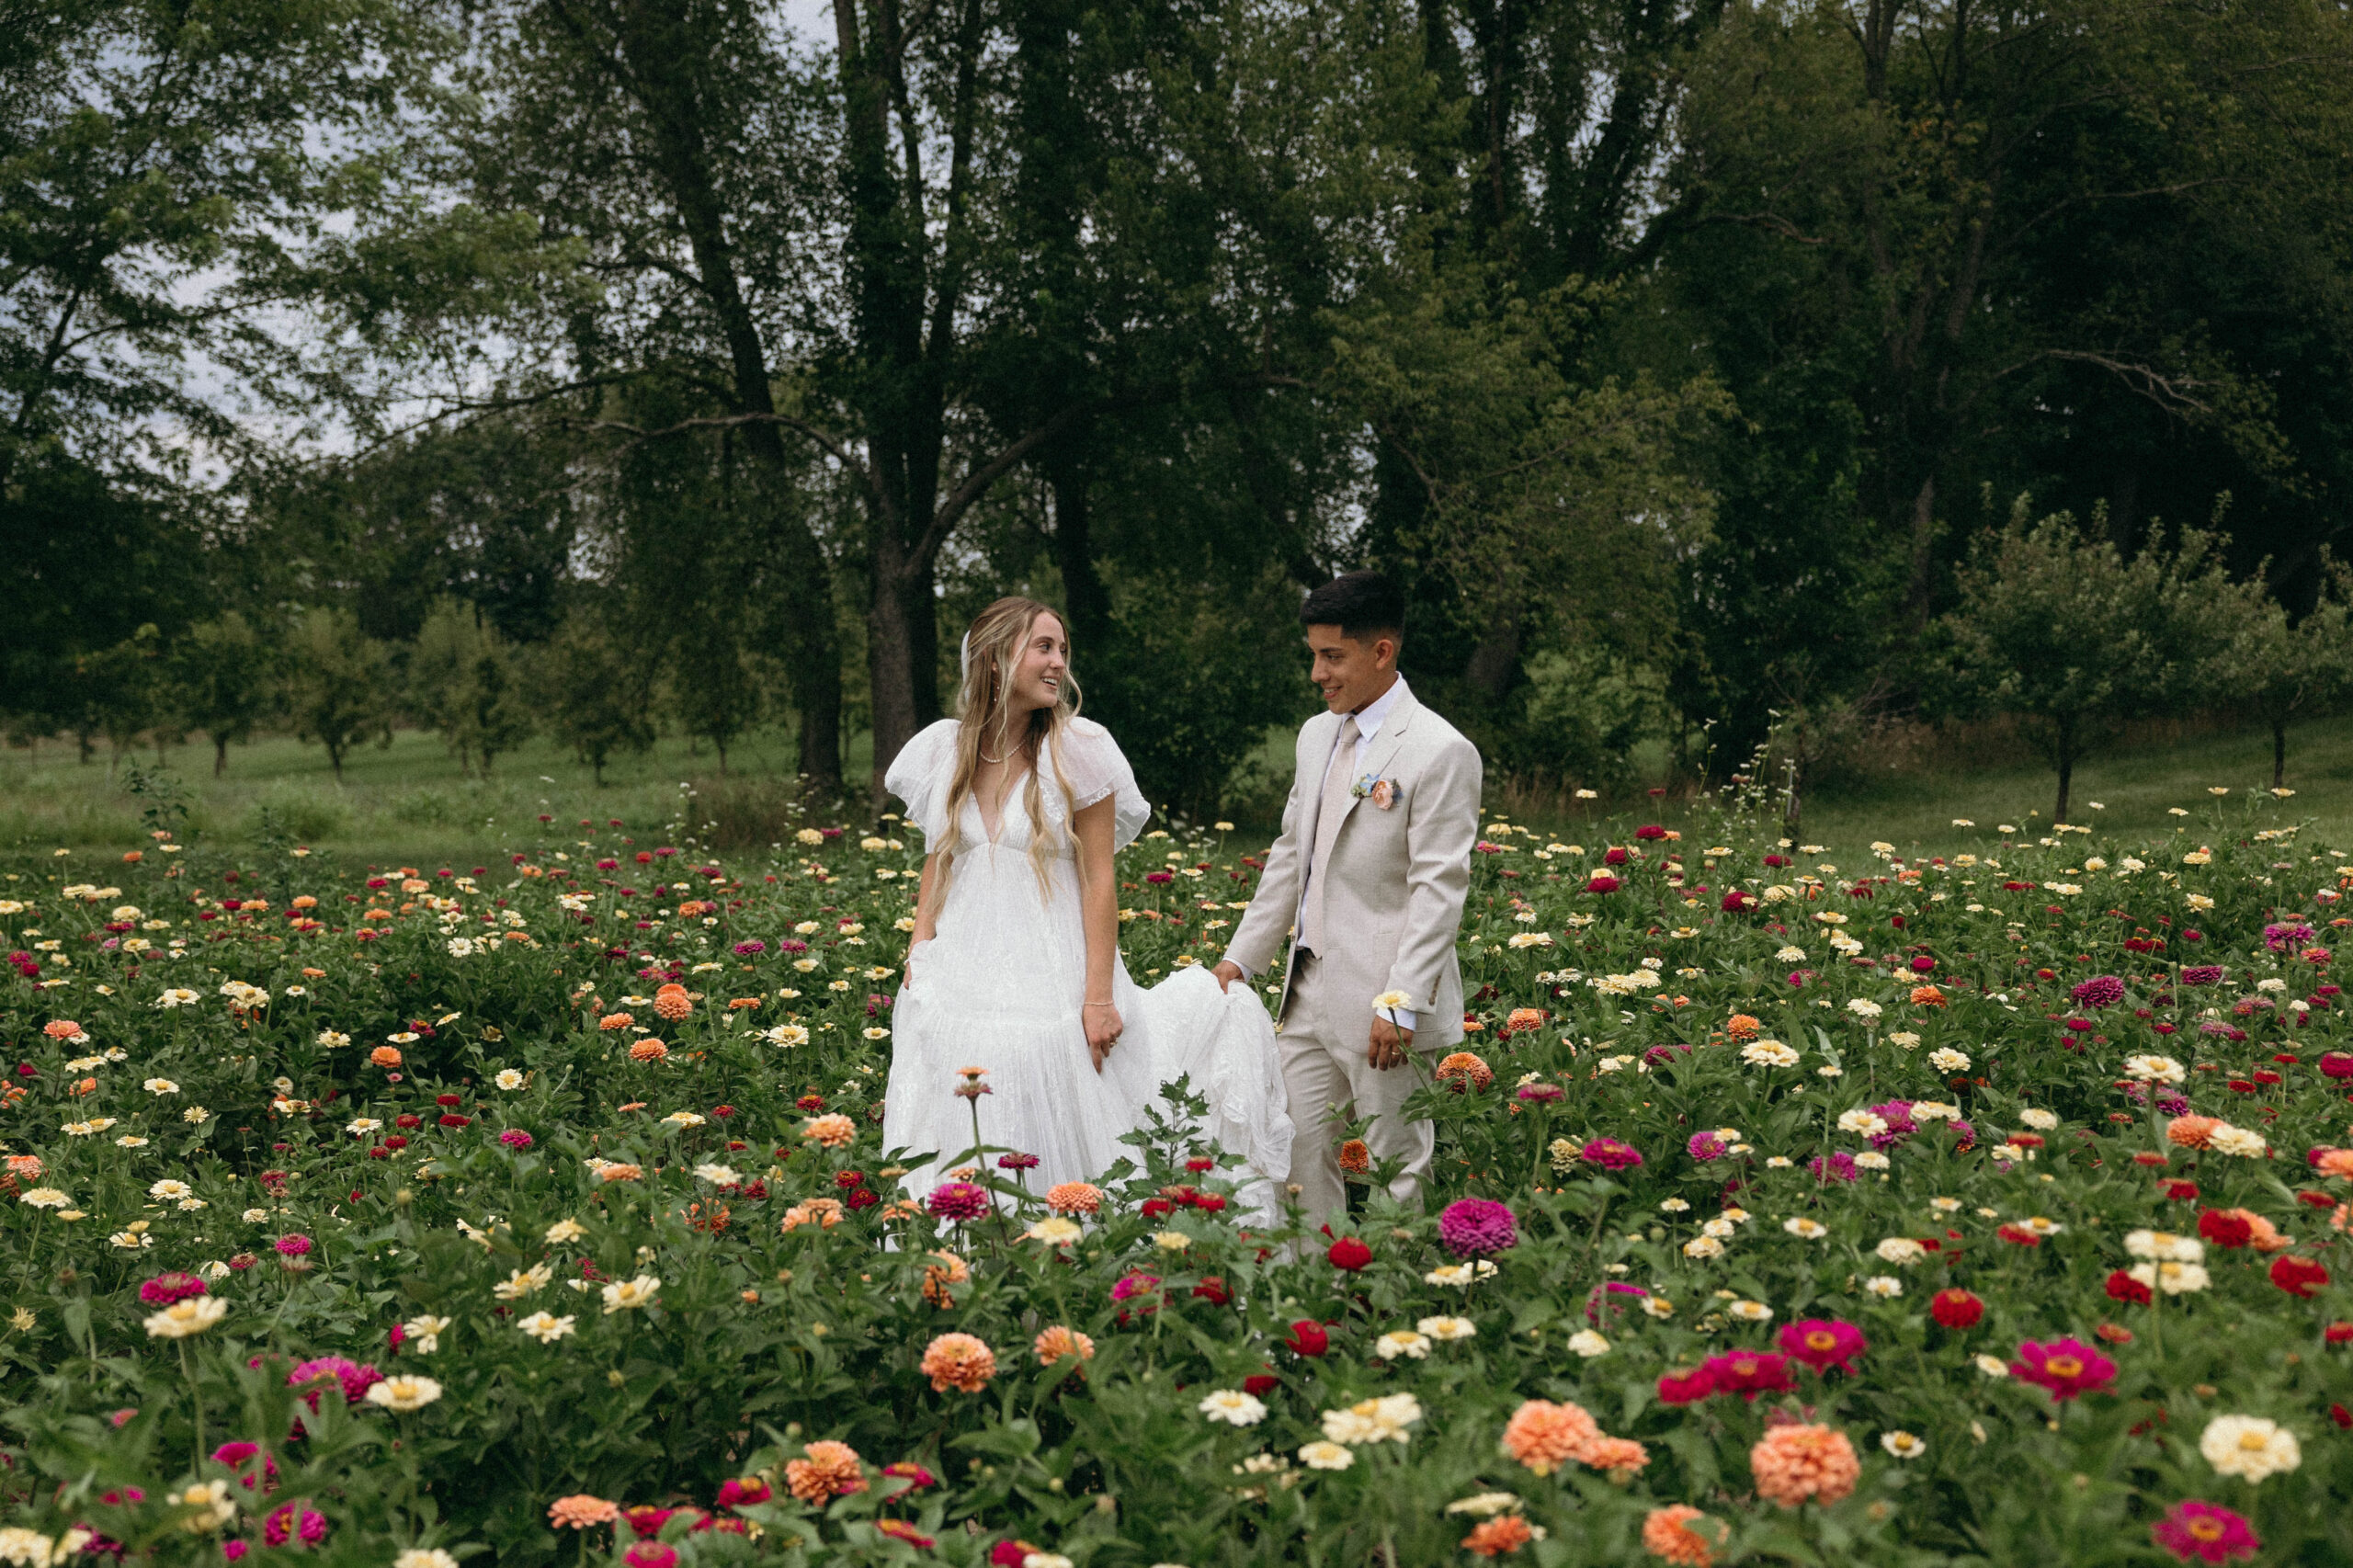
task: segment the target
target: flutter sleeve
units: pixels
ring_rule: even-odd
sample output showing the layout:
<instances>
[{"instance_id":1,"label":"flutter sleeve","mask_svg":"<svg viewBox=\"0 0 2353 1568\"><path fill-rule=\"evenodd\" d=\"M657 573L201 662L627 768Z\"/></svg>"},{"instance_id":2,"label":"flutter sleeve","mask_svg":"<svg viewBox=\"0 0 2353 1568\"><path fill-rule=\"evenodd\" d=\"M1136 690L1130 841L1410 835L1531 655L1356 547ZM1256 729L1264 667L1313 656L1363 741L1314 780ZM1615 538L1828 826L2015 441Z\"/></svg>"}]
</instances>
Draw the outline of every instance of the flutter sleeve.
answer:
<instances>
[{"instance_id":1,"label":"flutter sleeve","mask_svg":"<svg viewBox=\"0 0 2353 1568\"><path fill-rule=\"evenodd\" d=\"M1138 837L1151 819L1152 808L1140 790L1130 765L1107 728L1090 720L1077 717L1067 724L1061 759L1063 775L1071 787L1074 807L1082 810L1107 798L1116 799L1114 849L1124 848Z\"/></svg>"},{"instance_id":2,"label":"flutter sleeve","mask_svg":"<svg viewBox=\"0 0 2353 1568\"><path fill-rule=\"evenodd\" d=\"M958 726L953 719L943 719L922 730L904 746L885 774L885 790L906 803L906 820L925 835L927 848L937 846L946 835L946 803L953 769Z\"/></svg>"}]
</instances>

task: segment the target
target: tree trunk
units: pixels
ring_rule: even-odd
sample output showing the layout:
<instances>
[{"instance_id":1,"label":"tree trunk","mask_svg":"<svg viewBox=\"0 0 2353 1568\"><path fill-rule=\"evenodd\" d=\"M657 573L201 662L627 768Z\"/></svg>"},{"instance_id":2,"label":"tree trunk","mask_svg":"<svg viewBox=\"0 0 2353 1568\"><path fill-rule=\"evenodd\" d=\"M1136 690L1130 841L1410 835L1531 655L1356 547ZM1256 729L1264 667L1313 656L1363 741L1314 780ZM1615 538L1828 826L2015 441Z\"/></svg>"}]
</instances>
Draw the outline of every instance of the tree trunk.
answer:
<instances>
[{"instance_id":1,"label":"tree trunk","mask_svg":"<svg viewBox=\"0 0 2353 1568\"><path fill-rule=\"evenodd\" d=\"M1087 471L1074 437L1056 442L1045 463L1053 499L1055 559L1062 579L1074 665L1089 655L1101 658L1111 638L1111 606L1108 593L1092 558Z\"/></svg>"},{"instance_id":2,"label":"tree trunk","mask_svg":"<svg viewBox=\"0 0 2353 1568\"><path fill-rule=\"evenodd\" d=\"M2057 750L2058 786L2053 822L2054 825L2066 822L2075 755L2072 733L2063 731Z\"/></svg>"},{"instance_id":3,"label":"tree trunk","mask_svg":"<svg viewBox=\"0 0 2353 1568\"><path fill-rule=\"evenodd\" d=\"M879 811L885 797L884 778L888 767L919 728L912 665L914 639L907 578L894 530L881 527L871 530L870 568L875 577L868 634L869 664L873 744L870 800ZM922 607L926 619L931 607Z\"/></svg>"},{"instance_id":4,"label":"tree trunk","mask_svg":"<svg viewBox=\"0 0 2353 1568\"><path fill-rule=\"evenodd\" d=\"M225 762L228 741L216 735L215 740L216 748L215 773L216 779L225 775Z\"/></svg>"},{"instance_id":5,"label":"tree trunk","mask_svg":"<svg viewBox=\"0 0 2353 1568\"><path fill-rule=\"evenodd\" d=\"M1916 630L1927 625L1932 608L1934 582L1934 509L1937 483L1932 472L1923 481L1914 498L1911 528L1911 559L1907 598L1911 625Z\"/></svg>"},{"instance_id":6,"label":"tree trunk","mask_svg":"<svg viewBox=\"0 0 2353 1568\"><path fill-rule=\"evenodd\" d=\"M2275 790L2282 787L2284 776L2285 739L2286 723L2284 720L2273 722L2271 725L2274 742L2274 771L2272 787Z\"/></svg>"}]
</instances>

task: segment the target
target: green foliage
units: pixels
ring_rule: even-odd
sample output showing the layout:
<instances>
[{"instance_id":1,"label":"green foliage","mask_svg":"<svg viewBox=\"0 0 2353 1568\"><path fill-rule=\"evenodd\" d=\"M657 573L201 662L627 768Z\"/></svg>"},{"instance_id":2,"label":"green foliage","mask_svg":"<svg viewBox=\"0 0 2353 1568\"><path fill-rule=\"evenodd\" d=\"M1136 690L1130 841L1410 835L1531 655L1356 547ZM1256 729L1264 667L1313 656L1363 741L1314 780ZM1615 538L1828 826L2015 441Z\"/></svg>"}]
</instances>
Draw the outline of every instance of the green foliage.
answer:
<instances>
[{"instance_id":1,"label":"green foliage","mask_svg":"<svg viewBox=\"0 0 2353 1568\"><path fill-rule=\"evenodd\" d=\"M2235 626L2227 663L2227 683L2232 695L2253 710L2271 729L2274 746L2273 788L2283 785L2286 761L2286 730L2291 722L2333 710L2353 688L2353 572L2324 557L2325 573L2316 603L2302 619L2291 623L2284 608L2270 600L2249 606Z\"/></svg>"},{"instance_id":2,"label":"green foliage","mask_svg":"<svg viewBox=\"0 0 2353 1568\"><path fill-rule=\"evenodd\" d=\"M469 757L478 757L485 778L497 754L510 751L531 734L537 722L512 649L475 608L447 599L438 601L428 613L406 661L408 702L413 714L438 732L460 757L462 771Z\"/></svg>"}]
</instances>

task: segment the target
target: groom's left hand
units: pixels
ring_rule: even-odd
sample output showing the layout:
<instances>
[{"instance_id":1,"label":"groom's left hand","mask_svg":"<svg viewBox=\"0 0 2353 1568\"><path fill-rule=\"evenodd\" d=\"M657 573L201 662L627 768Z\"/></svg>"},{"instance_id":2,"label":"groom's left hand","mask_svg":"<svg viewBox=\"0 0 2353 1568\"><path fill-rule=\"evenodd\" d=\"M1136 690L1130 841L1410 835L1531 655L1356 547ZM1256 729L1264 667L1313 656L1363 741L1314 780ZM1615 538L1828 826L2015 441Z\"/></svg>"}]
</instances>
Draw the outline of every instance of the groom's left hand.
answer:
<instances>
[{"instance_id":1,"label":"groom's left hand","mask_svg":"<svg viewBox=\"0 0 2353 1568\"><path fill-rule=\"evenodd\" d=\"M1389 1070L1404 1065L1414 1037L1414 1030L1402 1029L1386 1018L1376 1017L1371 1028L1368 1055L1369 1064L1376 1070Z\"/></svg>"}]
</instances>

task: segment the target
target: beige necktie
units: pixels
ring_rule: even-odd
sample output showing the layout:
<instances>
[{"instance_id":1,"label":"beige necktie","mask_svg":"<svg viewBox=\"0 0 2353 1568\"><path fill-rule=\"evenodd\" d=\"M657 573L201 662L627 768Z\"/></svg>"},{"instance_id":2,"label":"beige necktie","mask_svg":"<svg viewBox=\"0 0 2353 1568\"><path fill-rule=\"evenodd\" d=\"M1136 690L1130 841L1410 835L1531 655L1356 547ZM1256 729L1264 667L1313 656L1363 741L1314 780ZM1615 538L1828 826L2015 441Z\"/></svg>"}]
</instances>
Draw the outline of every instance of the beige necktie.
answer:
<instances>
[{"instance_id":1,"label":"beige necktie","mask_svg":"<svg viewBox=\"0 0 2353 1568\"><path fill-rule=\"evenodd\" d=\"M1355 715L1346 715L1324 775L1315 835L1311 858L1308 891L1300 917L1300 945L1322 955L1324 898L1330 853L1351 798L1356 750L1359 731Z\"/></svg>"}]
</instances>

